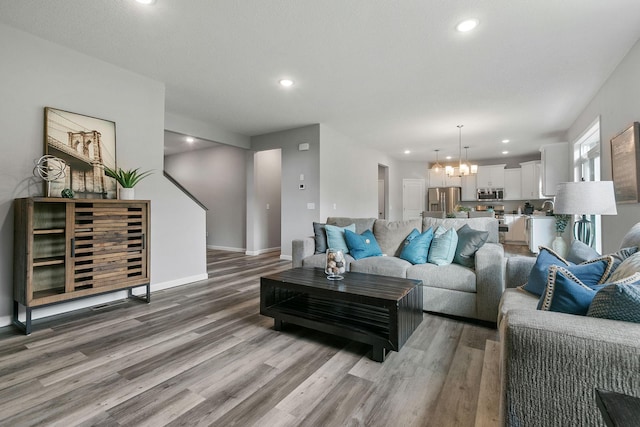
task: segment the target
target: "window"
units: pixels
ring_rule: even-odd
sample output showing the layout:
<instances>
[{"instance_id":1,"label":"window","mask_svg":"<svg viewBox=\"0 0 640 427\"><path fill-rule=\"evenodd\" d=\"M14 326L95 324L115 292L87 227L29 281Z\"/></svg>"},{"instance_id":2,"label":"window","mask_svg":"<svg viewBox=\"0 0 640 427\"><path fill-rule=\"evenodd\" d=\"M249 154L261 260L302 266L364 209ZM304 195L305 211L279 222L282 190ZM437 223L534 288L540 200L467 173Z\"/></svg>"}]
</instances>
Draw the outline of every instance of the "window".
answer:
<instances>
[{"instance_id":1,"label":"window","mask_svg":"<svg viewBox=\"0 0 640 427\"><path fill-rule=\"evenodd\" d=\"M600 181L600 173L601 169L600 164L600 127L598 118L574 143L574 181ZM591 215L588 219L595 225L595 238L596 250L601 251L601 219L599 215ZM579 219L577 215L574 219Z\"/></svg>"}]
</instances>

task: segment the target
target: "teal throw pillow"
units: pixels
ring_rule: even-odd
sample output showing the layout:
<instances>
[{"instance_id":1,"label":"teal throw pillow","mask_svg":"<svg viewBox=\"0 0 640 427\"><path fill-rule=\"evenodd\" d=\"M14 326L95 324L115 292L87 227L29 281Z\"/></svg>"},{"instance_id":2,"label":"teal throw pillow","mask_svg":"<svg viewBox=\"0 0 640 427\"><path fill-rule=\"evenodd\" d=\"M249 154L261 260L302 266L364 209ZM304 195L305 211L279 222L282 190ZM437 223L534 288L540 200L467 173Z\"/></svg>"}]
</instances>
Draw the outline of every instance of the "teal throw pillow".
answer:
<instances>
[{"instance_id":1,"label":"teal throw pillow","mask_svg":"<svg viewBox=\"0 0 640 427\"><path fill-rule=\"evenodd\" d=\"M620 281L604 285L596 294L593 299L586 316L601 318L631 322L640 323L640 272Z\"/></svg>"},{"instance_id":2,"label":"teal throw pillow","mask_svg":"<svg viewBox=\"0 0 640 427\"><path fill-rule=\"evenodd\" d=\"M347 229L344 234L345 236L346 243L349 249L349 252L355 260L374 256L381 256L382 252L371 230L367 230L360 234L354 232Z\"/></svg>"},{"instance_id":3,"label":"teal throw pillow","mask_svg":"<svg viewBox=\"0 0 640 427\"><path fill-rule=\"evenodd\" d=\"M455 228L446 229L440 225L434 233L434 236L428 254L428 262L437 265L447 265L452 263L455 253L458 241L458 237Z\"/></svg>"},{"instance_id":4,"label":"teal throw pillow","mask_svg":"<svg viewBox=\"0 0 640 427\"><path fill-rule=\"evenodd\" d=\"M479 248L483 246L487 239L489 234L487 231L482 231L471 229L467 223L464 226L457 230L458 241L453 262L469 268L475 268L475 254Z\"/></svg>"},{"instance_id":5,"label":"teal throw pillow","mask_svg":"<svg viewBox=\"0 0 640 427\"><path fill-rule=\"evenodd\" d=\"M558 312L579 315L586 315L590 305L598 289L605 285L587 286L566 268L554 265L549 267L547 285L544 292L538 302L538 310Z\"/></svg>"},{"instance_id":6,"label":"teal throw pillow","mask_svg":"<svg viewBox=\"0 0 640 427\"><path fill-rule=\"evenodd\" d=\"M355 224L351 224L345 227L332 226L327 224L325 228L327 236L327 242L328 248L332 248L337 250L341 250L345 254L349 252L344 235L346 229L355 233Z\"/></svg>"},{"instance_id":7,"label":"teal throw pillow","mask_svg":"<svg viewBox=\"0 0 640 427\"><path fill-rule=\"evenodd\" d=\"M428 254L434 235L433 230L431 227L421 234L415 227L405 240L400 256L400 258L405 260L413 264L426 264Z\"/></svg>"}]
</instances>

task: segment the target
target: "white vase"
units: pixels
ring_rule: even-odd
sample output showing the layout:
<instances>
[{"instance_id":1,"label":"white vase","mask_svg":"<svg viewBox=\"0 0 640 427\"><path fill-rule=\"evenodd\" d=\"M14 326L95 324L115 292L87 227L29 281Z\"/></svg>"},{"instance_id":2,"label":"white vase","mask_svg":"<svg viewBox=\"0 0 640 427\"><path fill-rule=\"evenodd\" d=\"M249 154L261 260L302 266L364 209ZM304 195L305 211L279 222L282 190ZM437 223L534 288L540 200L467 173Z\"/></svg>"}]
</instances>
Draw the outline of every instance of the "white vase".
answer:
<instances>
[{"instance_id":1,"label":"white vase","mask_svg":"<svg viewBox=\"0 0 640 427\"><path fill-rule=\"evenodd\" d=\"M124 200L134 200L135 198L135 193L134 188L120 188L119 191L119 199Z\"/></svg>"},{"instance_id":2,"label":"white vase","mask_svg":"<svg viewBox=\"0 0 640 427\"><path fill-rule=\"evenodd\" d=\"M552 243L552 249L559 255L564 258L567 254L567 245L565 241L562 237L563 236L557 235L559 236L556 236Z\"/></svg>"}]
</instances>

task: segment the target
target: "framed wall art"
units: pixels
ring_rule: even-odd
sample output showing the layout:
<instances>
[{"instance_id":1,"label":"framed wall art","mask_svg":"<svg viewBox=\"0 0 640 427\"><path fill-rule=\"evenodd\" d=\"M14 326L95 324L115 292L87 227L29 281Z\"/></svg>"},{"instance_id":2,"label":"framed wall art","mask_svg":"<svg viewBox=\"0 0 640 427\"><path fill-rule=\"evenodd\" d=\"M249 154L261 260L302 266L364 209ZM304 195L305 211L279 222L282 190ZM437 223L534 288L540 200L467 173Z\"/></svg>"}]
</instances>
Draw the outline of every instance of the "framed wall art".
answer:
<instances>
[{"instance_id":1,"label":"framed wall art","mask_svg":"<svg viewBox=\"0 0 640 427\"><path fill-rule=\"evenodd\" d=\"M50 193L52 197L60 197L63 190L71 188L76 198L92 198L115 199L117 188L116 181L104 174L104 166L116 170L116 127L114 122L49 107L45 107L45 155L52 155L64 161L63 167L65 171L64 177L51 182Z\"/></svg>"},{"instance_id":2,"label":"framed wall art","mask_svg":"<svg viewBox=\"0 0 640 427\"><path fill-rule=\"evenodd\" d=\"M638 203L639 199L640 176L638 167L640 162L640 151L639 147L640 137L640 123L634 122L631 126L618 135L611 139L612 178L613 177L615 193L617 203Z\"/></svg>"}]
</instances>

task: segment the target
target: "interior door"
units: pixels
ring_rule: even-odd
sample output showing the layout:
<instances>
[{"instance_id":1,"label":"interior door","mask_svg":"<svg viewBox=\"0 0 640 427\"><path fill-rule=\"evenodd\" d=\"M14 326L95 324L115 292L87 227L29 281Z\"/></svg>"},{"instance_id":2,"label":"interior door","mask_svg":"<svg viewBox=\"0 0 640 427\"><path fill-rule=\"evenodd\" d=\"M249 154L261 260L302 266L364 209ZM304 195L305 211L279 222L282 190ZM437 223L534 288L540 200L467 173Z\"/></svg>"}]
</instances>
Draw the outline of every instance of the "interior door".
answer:
<instances>
[{"instance_id":1,"label":"interior door","mask_svg":"<svg viewBox=\"0 0 640 427\"><path fill-rule=\"evenodd\" d=\"M424 179L403 179L403 219L405 220L409 219L420 218L422 213L425 209L425 183Z\"/></svg>"},{"instance_id":2,"label":"interior door","mask_svg":"<svg viewBox=\"0 0 640 427\"><path fill-rule=\"evenodd\" d=\"M378 180L378 219L385 219L385 181L383 180Z\"/></svg>"}]
</instances>

